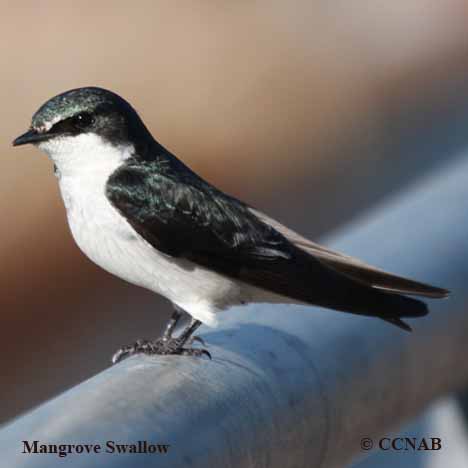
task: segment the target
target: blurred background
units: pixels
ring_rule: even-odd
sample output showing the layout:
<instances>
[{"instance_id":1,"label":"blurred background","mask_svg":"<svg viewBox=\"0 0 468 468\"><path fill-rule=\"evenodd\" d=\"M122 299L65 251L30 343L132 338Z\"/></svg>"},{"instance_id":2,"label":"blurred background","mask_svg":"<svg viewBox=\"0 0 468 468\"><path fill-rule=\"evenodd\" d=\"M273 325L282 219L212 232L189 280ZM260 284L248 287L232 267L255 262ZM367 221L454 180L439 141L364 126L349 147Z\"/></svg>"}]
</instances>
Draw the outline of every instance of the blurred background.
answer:
<instances>
[{"instance_id":1,"label":"blurred background","mask_svg":"<svg viewBox=\"0 0 468 468\"><path fill-rule=\"evenodd\" d=\"M1 341L0 366L0 423L7 420L109 366L111 354L122 344L156 336L171 312L168 302L110 276L84 257L71 239L50 161L34 147L11 148L11 140L28 128L32 113L49 97L74 87L93 85L109 88L132 102L156 138L205 178L226 191L263 210L316 240L409 185L417 178L458 156L468 145L468 0L412 0L205 2L138 1L131 8L127 2L4 1L0 1L1 114L0 143L2 162L1 181L0 280ZM374 248L390 239L377 239Z\"/></svg>"}]
</instances>

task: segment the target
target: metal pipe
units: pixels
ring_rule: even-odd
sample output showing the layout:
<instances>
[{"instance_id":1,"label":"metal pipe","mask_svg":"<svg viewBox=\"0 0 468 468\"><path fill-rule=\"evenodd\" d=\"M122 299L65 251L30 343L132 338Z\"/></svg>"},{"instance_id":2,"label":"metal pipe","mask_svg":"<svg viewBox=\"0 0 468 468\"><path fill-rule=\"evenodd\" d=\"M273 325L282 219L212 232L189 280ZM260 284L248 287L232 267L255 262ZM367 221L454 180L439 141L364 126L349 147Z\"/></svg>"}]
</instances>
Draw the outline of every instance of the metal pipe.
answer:
<instances>
[{"instance_id":1,"label":"metal pipe","mask_svg":"<svg viewBox=\"0 0 468 468\"><path fill-rule=\"evenodd\" d=\"M161 466L175 468L239 467L246 468L341 467L361 451L361 438L381 435L418 413L431 401L441 395L459 388L468 381L468 315L465 311L468 300L468 179L468 160L465 156L427 177L410 190L387 202L345 228L326 244L392 271L452 289L452 297L443 301L432 301L429 317L410 321L416 332L409 334L376 319L349 315L317 308L292 306L248 306L226 314L222 327L215 329L201 328L201 335L208 344L212 359L181 357L133 357L95 376L17 419L0 430L0 450L3 467L62 467L64 460L56 454L23 453L25 441L42 444L100 444L101 453L67 454L67 466L110 467ZM123 444L148 443L169 445L167 453L125 454L106 453L108 441Z\"/></svg>"}]
</instances>

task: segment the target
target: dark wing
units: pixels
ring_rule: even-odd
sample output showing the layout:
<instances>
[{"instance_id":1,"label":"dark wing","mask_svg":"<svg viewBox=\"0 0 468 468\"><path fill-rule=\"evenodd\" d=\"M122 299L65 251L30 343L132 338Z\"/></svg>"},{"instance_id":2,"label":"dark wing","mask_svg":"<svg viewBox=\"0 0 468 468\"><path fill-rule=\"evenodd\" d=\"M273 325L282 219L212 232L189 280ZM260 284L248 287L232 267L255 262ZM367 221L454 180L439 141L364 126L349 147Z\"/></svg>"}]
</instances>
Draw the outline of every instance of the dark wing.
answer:
<instances>
[{"instance_id":1,"label":"dark wing","mask_svg":"<svg viewBox=\"0 0 468 468\"><path fill-rule=\"evenodd\" d=\"M279 224L237 200L222 193L189 172L168 170L163 163L154 161L143 164L127 163L112 174L107 184L106 194L111 203L121 212L136 231L155 248L170 256L184 258L218 272L256 286L299 301L354 313L378 316L403 327L399 317L425 315L427 311L426 305L419 301L376 289L383 286L373 278L382 278L383 271L371 276L366 266L364 273L355 273L362 270L362 265L355 262L346 269L347 259L318 246L313 249L298 242L286 227L283 235L278 229ZM405 281L403 289L392 288L392 292L418 293L431 291L431 296L436 297L437 289L407 280L399 279ZM329 261L325 260L325 254L334 258ZM414 284L418 286L417 291L412 291Z\"/></svg>"},{"instance_id":2,"label":"dark wing","mask_svg":"<svg viewBox=\"0 0 468 468\"><path fill-rule=\"evenodd\" d=\"M239 276L243 268L249 265L259 265L263 263L268 266L275 261L291 259L295 248L283 236L270 226L262 222L242 203L218 191L191 174L170 172L164 173L154 167L158 163L145 164L128 164L118 169L109 179L106 188L106 195L113 205L121 212L136 231L156 249L171 256L188 258L198 263L232 276Z\"/></svg>"},{"instance_id":3,"label":"dark wing","mask_svg":"<svg viewBox=\"0 0 468 468\"><path fill-rule=\"evenodd\" d=\"M125 217L138 234L159 251L171 256L187 259L199 265L259 287L300 301L318 303L311 295L313 278L324 282L329 269L311 257L305 261L305 255L272 227L264 223L241 202L220 192L191 173L171 170L164 163L153 162L144 164L127 163L112 174L106 186L106 197Z\"/></svg>"}]
</instances>

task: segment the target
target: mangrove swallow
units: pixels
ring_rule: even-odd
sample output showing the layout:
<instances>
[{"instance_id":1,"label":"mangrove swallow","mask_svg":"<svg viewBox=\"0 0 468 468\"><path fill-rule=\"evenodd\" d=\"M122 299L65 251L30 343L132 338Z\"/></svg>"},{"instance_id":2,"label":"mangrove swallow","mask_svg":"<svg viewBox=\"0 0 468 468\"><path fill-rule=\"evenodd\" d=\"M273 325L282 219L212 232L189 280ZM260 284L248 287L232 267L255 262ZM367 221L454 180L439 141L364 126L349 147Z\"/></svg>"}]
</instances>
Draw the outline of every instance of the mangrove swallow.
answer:
<instances>
[{"instance_id":1,"label":"mangrove swallow","mask_svg":"<svg viewBox=\"0 0 468 468\"><path fill-rule=\"evenodd\" d=\"M201 323L215 325L221 312L233 306L251 303L281 303L312 304L340 311L377 317L405 329L411 330L401 318L425 316L428 311L424 303L407 295L443 298L449 291L390 274L359 261L316 244L241 201L222 192L201 178L155 140L131 105L113 92L95 87L85 87L68 91L49 100L33 115L30 129L12 142L16 146L32 143L48 154L55 166L70 228L76 243L89 258L104 269L129 282L155 292L169 299L174 306L173 315L162 336L154 341L140 340L119 350L113 357L113 363L134 353L194 355L209 354L206 350L192 347L193 333ZM191 323L177 336L172 335L183 310L192 316Z\"/></svg>"}]
</instances>

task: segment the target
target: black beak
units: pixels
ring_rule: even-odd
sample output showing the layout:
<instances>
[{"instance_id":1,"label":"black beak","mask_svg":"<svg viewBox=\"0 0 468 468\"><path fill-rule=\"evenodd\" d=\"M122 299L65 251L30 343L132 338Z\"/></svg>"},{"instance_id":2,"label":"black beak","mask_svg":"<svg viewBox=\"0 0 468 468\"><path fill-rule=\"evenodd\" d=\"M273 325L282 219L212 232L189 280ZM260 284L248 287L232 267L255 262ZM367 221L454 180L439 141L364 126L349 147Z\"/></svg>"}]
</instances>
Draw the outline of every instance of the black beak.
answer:
<instances>
[{"instance_id":1,"label":"black beak","mask_svg":"<svg viewBox=\"0 0 468 468\"><path fill-rule=\"evenodd\" d=\"M52 136L46 133L40 133L33 129L30 129L25 133L16 138L13 142L13 146L18 146L28 144L32 144L47 140Z\"/></svg>"}]
</instances>

